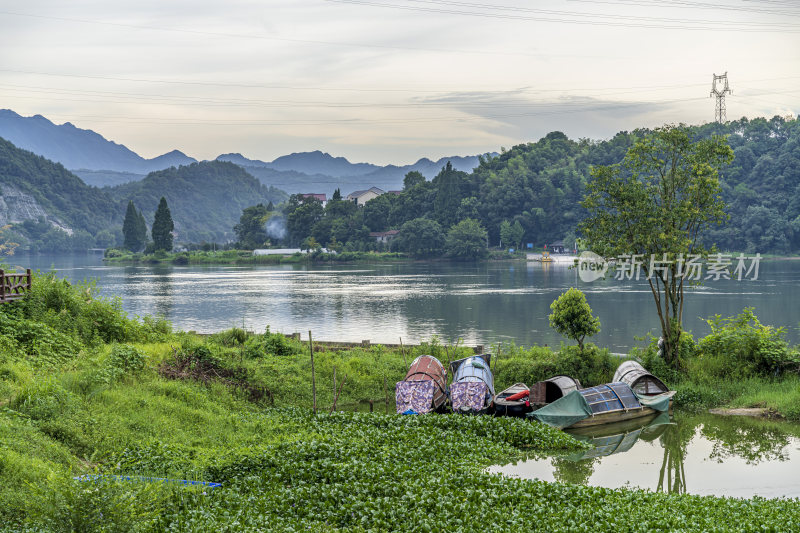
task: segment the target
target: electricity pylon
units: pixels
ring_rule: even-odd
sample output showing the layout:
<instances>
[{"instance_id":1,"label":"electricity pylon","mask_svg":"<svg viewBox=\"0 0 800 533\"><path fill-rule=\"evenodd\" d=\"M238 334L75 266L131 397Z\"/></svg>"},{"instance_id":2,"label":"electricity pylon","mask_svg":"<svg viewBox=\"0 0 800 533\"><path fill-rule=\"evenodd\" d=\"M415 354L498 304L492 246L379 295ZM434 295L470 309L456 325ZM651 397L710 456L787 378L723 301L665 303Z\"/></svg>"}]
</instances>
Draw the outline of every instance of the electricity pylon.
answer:
<instances>
[{"instance_id":1,"label":"electricity pylon","mask_svg":"<svg viewBox=\"0 0 800 533\"><path fill-rule=\"evenodd\" d=\"M709 96L716 96L715 117L715 122L722 123L726 122L726 113L725 94L733 94L728 84L727 71L722 75L713 74L712 90Z\"/></svg>"}]
</instances>

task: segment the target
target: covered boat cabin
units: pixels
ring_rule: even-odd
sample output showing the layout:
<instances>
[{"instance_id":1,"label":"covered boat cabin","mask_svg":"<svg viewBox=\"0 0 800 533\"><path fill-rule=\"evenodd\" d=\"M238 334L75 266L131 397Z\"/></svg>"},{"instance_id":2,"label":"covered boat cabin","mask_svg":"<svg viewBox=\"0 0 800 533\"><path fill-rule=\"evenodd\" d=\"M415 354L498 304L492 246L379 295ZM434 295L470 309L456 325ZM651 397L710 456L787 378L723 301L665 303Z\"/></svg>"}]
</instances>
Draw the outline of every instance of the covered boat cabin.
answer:
<instances>
[{"instance_id":1,"label":"covered boat cabin","mask_svg":"<svg viewBox=\"0 0 800 533\"><path fill-rule=\"evenodd\" d=\"M624 362L619 366L614 375L613 381L626 383L635 392L639 395L643 395L647 396L661 394L669 391L668 387L660 380L651 374L636 361L630 360Z\"/></svg>"},{"instance_id":2,"label":"covered boat cabin","mask_svg":"<svg viewBox=\"0 0 800 533\"><path fill-rule=\"evenodd\" d=\"M565 375L558 375L546 380L535 383L531 388L530 401L532 405L537 406L545 405L561 398L571 392L582 388L579 380Z\"/></svg>"},{"instance_id":3,"label":"covered boat cabin","mask_svg":"<svg viewBox=\"0 0 800 533\"><path fill-rule=\"evenodd\" d=\"M451 362L451 369L453 376L453 381L450 388L451 405L455 412L470 413L477 414L486 412L491 405L495 393L493 376L490 368L491 354L481 354Z\"/></svg>"},{"instance_id":4,"label":"covered boat cabin","mask_svg":"<svg viewBox=\"0 0 800 533\"><path fill-rule=\"evenodd\" d=\"M447 381L447 371L438 359L430 355L421 355L412 362L404 380L396 384L396 409L399 414L421 414L442 408L447 397L446 385Z\"/></svg>"}]
</instances>

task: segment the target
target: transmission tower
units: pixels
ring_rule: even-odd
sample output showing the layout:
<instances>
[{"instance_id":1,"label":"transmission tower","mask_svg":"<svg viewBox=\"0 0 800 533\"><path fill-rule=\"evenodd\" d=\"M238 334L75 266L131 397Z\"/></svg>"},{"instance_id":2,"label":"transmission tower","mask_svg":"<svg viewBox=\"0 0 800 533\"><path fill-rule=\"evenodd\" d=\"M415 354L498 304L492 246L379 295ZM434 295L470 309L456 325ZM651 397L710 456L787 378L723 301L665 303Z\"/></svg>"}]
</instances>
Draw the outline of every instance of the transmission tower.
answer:
<instances>
[{"instance_id":1,"label":"transmission tower","mask_svg":"<svg viewBox=\"0 0 800 533\"><path fill-rule=\"evenodd\" d=\"M713 74L712 90L709 96L716 96L715 117L715 122L722 123L726 122L726 112L725 95L732 93L728 83L727 72L722 75Z\"/></svg>"}]
</instances>

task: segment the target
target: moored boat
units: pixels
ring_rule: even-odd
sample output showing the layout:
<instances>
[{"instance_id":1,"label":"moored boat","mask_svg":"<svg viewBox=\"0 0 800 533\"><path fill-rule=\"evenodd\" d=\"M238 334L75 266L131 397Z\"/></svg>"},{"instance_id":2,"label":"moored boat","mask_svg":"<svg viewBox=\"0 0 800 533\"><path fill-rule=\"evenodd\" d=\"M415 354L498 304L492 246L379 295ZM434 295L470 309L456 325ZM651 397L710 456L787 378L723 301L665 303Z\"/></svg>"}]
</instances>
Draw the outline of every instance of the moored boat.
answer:
<instances>
[{"instance_id":1,"label":"moored boat","mask_svg":"<svg viewBox=\"0 0 800 533\"><path fill-rule=\"evenodd\" d=\"M614 375L613 381L627 383L636 394L650 396L664 393L669 391L668 387L660 380L651 374L638 362L633 360L629 360L620 364Z\"/></svg>"},{"instance_id":2,"label":"moored boat","mask_svg":"<svg viewBox=\"0 0 800 533\"><path fill-rule=\"evenodd\" d=\"M451 362L451 369L453 376L453 381L450 387L450 393L451 405L454 412L468 414L485 414L491 407L495 393L493 376L490 367L491 354L481 354Z\"/></svg>"},{"instance_id":3,"label":"moored boat","mask_svg":"<svg viewBox=\"0 0 800 533\"><path fill-rule=\"evenodd\" d=\"M404 380L396 384L396 409L399 414L421 414L442 409L447 398L447 371L438 359L430 355L421 355L412 362Z\"/></svg>"},{"instance_id":4,"label":"moored boat","mask_svg":"<svg viewBox=\"0 0 800 533\"><path fill-rule=\"evenodd\" d=\"M494 414L498 416L512 416L521 417L532 411L530 399L530 389L523 383L516 383L496 395L493 400L494 408Z\"/></svg>"},{"instance_id":5,"label":"moored boat","mask_svg":"<svg viewBox=\"0 0 800 533\"><path fill-rule=\"evenodd\" d=\"M582 388L580 381L569 376L563 375L558 375L536 383L531 387L530 402L533 408L536 409L553 402L574 391Z\"/></svg>"},{"instance_id":6,"label":"moored boat","mask_svg":"<svg viewBox=\"0 0 800 533\"><path fill-rule=\"evenodd\" d=\"M648 396L636 394L626 382L616 382L574 391L528 415L546 424L561 428L578 428L620 422L650 416L659 412L670 411L672 404L673 391Z\"/></svg>"}]
</instances>

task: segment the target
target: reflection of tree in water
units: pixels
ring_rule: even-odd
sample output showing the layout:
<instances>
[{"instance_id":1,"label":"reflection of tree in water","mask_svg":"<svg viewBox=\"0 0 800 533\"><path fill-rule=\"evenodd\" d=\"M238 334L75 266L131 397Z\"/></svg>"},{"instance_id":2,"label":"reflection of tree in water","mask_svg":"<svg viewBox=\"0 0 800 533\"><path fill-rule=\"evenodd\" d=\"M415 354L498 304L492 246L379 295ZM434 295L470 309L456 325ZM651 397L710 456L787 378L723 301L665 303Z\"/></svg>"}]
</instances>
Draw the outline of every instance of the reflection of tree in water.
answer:
<instances>
[{"instance_id":1,"label":"reflection of tree in water","mask_svg":"<svg viewBox=\"0 0 800 533\"><path fill-rule=\"evenodd\" d=\"M708 417L704 422L700 433L714 444L709 458L721 463L727 458L736 457L745 459L748 464L756 464L763 461L785 461L789 459L786 450L791 440L791 435L786 432L784 428L773 422L744 417Z\"/></svg>"},{"instance_id":2,"label":"reflection of tree in water","mask_svg":"<svg viewBox=\"0 0 800 533\"><path fill-rule=\"evenodd\" d=\"M152 268L152 283L155 311L155 316L167 319L170 318L174 302L174 294L171 276L172 272L172 266L159 265Z\"/></svg>"},{"instance_id":3,"label":"reflection of tree in water","mask_svg":"<svg viewBox=\"0 0 800 533\"><path fill-rule=\"evenodd\" d=\"M556 481L564 483L580 484L585 485L593 473L595 463L599 461L599 458L583 459L577 461L568 457L554 457L551 461L554 469L553 474Z\"/></svg>"},{"instance_id":4,"label":"reflection of tree in water","mask_svg":"<svg viewBox=\"0 0 800 533\"><path fill-rule=\"evenodd\" d=\"M665 427L665 428L659 439L663 449L663 458L661 467L659 473L658 485L656 490L671 493L686 494L686 479L684 465L686 447L694 432L693 426L688 440L682 439L681 423Z\"/></svg>"}]
</instances>

